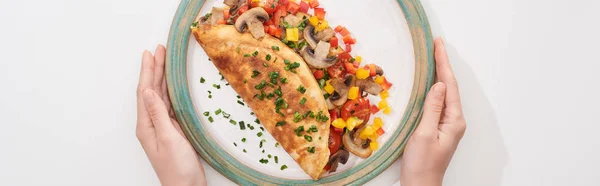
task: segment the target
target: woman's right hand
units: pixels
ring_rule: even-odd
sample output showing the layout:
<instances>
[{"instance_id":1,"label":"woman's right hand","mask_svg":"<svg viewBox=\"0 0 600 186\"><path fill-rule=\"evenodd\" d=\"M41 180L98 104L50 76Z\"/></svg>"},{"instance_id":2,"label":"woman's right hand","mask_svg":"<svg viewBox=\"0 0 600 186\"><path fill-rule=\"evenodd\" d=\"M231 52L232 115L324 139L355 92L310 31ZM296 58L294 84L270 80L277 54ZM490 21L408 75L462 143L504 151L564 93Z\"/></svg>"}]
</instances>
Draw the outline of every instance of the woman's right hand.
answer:
<instances>
[{"instance_id":1,"label":"woman's right hand","mask_svg":"<svg viewBox=\"0 0 600 186\"><path fill-rule=\"evenodd\" d=\"M459 142L463 136L466 128L466 124L463 114L457 83L452 71L442 39L436 39L435 44L435 58L436 62L437 78L440 82L434 84L427 96L425 101L423 117L419 125L409 140L402 159L401 176L401 184L404 186L438 186L442 185L443 178L446 170Z\"/></svg>"}]
</instances>

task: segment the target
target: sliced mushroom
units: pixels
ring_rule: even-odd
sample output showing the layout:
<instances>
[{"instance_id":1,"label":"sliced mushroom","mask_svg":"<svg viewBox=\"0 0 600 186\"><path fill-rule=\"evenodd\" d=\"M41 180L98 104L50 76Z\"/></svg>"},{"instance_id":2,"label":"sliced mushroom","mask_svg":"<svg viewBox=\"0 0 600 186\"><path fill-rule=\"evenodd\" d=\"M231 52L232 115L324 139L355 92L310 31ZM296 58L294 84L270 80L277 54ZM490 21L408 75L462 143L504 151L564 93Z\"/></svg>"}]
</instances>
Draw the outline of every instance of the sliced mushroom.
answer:
<instances>
[{"instance_id":1,"label":"sliced mushroom","mask_svg":"<svg viewBox=\"0 0 600 186\"><path fill-rule=\"evenodd\" d=\"M254 38L258 39L264 37L265 35L263 24L263 22L268 20L269 19L269 15L267 13L264 9L260 7L256 7L249 10L243 14L239 16L235 24L236 29L240 32L243 32L245 28L249 28L248 29L253 36Z\"/></svg>"},{"instance_id":2,"label":"sliced mushroom","mask_svg":"<svg viewBox=\"0 0 600 186\"><path fill-rule=\"evenodd\" d=\"M372 154L372 150L369 147L370 140L369 139L363 140L358 137L360 133L361 132L365 129L366 125L362 125L362 126L352 131L347 132L343 135L342 139L345 149L346 149L352 153L362 158L366 158L370 156Z\"/></svg>"},{"instance_id":3,"label":"sliced mushroom","mask_svg":"<svg viewBox=\"0 0 600 186\"><path fill-rule=\"evenodd\" d=\"M328 100L327 98L326 103L329 110L334 109L336 107L329 98Z\"/></svg>"},{"instance_id":4,"label":"sliced mushroom","mask_svg":"<svg viewBox=\"0 0 600 186\"><path fill-rule=\"evenodd\" d=\"M329 27L324 30L317 32L314 36L315 39L317 40L326 41L330 41L330 40L334 35L335 37L335 31L330 27Z\"/></svg>"},{"instance_id":5,"label":"sliced mushroom","mask_svg":"<svg viewBox=\"0 0 600 186\"><path fill-rule=\"evenodd\" d=\"M242 0L224 0L224 1L223 3L228 6L232 7L237 5L240 1L244 1Z\"/></svg>"},{"instance_id":6,"label":"sliced mushroom","mask_svg":"<svg viewBox=\"0 0 600 186\"><path fill-rule=\"evenodd\" d=\"M335 91L333 95L330 98L333 104L337 106L341 106L347 101L347 97L348 93L350 87L348 86L344 83L344 79L338 78L336 78L331 80L330 84L334 87Z\"/></svg>"},{"instance_id":7,"label":"sliced mushroom","mask_svg":"<svg viewBox=\"0 0 600 186\"><path fill-rule=\"evenodd\" d=\"M246 0L225 0L224 3L225 4L229 6L230 8L229 12L230 12L231 17L236 17L239 11L238 12L239 8L240 8L246 5Z\"/></svg>"},{"instance_id":8,"label":"sliced mushroom","mask_svg":"<svg viewBox=\"0 0 600 186\"><path fill-rule=\"evenodd\" d=\"M384 89L371 78L366 78L368 79L360 79L356 80L356 86L357 86L362 90L370 94L377 95L384 90Z\"/></svg>"},{"instance_id":9,"label":"sliced mushroom","mask_svg":"<svg viewBox=\"0 0 600 186\"><path fill-rule=\"evenodd\" d=\"M302 12L297 12L296 15L297 18L301 20L309 19L310 17L311 16L307 14Z\"/></svg>"},{"instance_id":10,"label":"sliced mushroom","mask_svg":"<svg viewBox=\"0 0 600 186\"><path fill-rule=\"evenodd\" d=\"M311 47L305 47L302 51L302 56L309 65L315 68L327 68L335 64L336 60L336 57L328 57L329 50L330 46L330 43L324 41L320 41L317 45L317 47L313 50L309 48Z\"/></svg>"},{"instance_id":11,"label":"sliced mushroom","mask_svg":"<svg viewBox=\"0 0 600 186\"><path fill-rule=\"evenodd\" d=\"M210 24L212 25L216 25L218 22L219 21L224 19L224 8L219 8L213 7L211 11Z\"/></svg>"},{"instance_id":12,"label":"sliced mushroom","mask_svg":"<svg viewBox=\"0 0 600 186\"><path fill-rule=\"evenodd\" d=\"M376 74L381 76L381 75L385 74L384 73L381 67L380 67L376 65L375 64L376 68Z\"/></svg>"},{"instance_id":13,"label":"sliced mushroom","mask_svg":"<svg viewBox=\"0 0 600 186\"><path fill-rule=\"evenodd\" d=\"M312 49L314 49L316 48L319 41L320 40L315 39L315 37L313 35L315 27L311 25L307 25L304 30L303 35L309 45Z\"/></svg>"},{"instance_id":14,"label":"sliced mushroom","mask_svg":"<svg viewBox=\"0 0 600 186\"><path fill-rule=\"evenodd\" d=\"M331 165L330 166L329 172L335 172L337 169L338 164L340 163L344 164L347 163L347 162L349 158L349 152L343 149L340 149L340 150L330 157L329 161L328 161L327 165Z\"/></svg>"},{"instance_id":15,"label":"sliced mushroom","mask_svg":"<svg viewBox=\"0 0 600 186\"><path fill-rule=\"evenodd\" d=\"M290 26L294 27L298 27L298 26L302 21L302 19L300 19L295 16L290 14L291 15L287 15L283 20L289 24Z\"/></svg>"}]
</instances>

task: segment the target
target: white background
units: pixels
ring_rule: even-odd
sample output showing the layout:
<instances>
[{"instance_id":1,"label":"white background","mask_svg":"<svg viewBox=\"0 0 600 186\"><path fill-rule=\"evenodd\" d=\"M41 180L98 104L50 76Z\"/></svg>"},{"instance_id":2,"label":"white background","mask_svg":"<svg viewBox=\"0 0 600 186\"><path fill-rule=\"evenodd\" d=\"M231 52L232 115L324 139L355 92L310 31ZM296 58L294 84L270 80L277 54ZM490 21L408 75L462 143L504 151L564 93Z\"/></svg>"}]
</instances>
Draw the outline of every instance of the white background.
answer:
<instances>
[{"instance_id":1,"label":"white background","mask_svg":"<svg viewBox=\"0 0 600 186\"><path fill-rule=\"evenodd\" d=\"M600 107L599 71L600 29L600 2L593 0L489 0L422 0L435 34L445 37L452 64L459 82L468 126L467 132L446 174L445 185L459 186L530 185L600 185L600 142L598 138ZM165 44L170 24L179 0L97 0L93 1L71 0L46 0L14 1L0 0L0 140L0 185L160 185L134 134L135 116L135 91L143 48L153 50L158 43ZM210 185L222 185L230 182L205 165ZM397 163L376 180L393 185L395 180L385 179L400 173Z\"/></svg>"}]
</instances>

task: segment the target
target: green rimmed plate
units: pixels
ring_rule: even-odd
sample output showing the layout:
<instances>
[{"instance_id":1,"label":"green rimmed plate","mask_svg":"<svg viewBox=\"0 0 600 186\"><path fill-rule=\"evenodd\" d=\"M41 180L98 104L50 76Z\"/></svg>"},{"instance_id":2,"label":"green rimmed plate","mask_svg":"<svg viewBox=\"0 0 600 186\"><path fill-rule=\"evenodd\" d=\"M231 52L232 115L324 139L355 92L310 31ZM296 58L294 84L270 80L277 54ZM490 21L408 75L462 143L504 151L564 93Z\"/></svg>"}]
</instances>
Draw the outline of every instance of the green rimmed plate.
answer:
<instances>
[{"instance_id":1,"label":"green rimmed plate","mask_svg":"<svg viewBox=\"0 0 600 186\"><path fill-rule=\"evenodd\" d=\"M317 181L311 180L287 154L266 131L262 131L247 107L237 102L236 94L220 77L216 69L191 35L189 27L198 16L209 12L211 7L221 4L222 0L183 0L180 5L172 23L167 46L167 81L172 102L178 119L184 132L198 153L215 169L236 183L243 185L257 185L362 184L381 173L401 155L409 135L414 129L420 117L424 98L434 79L433 41L426 16L418 0L389 0L373 1L349 0L343 1L321 0L321 6L327 10L327 19L331 25L345 25L356 37L359 43L353 47L353 54L363 56L363 63L375 63L383 68L389 81L394 85L387 100L393 109L392 114L386 115L379 113L375 116L384 119L386 133L379 138L380 149L366 159L351 157L348 163L338 168L336 173L327 175ZM225 119L222 114L214 115L218 108L232 115ZM244 121L245 129L241 130L239 121ZM377 103L380 99L372 97L371 102ZM266 164L259 162L260 159L269 160ZM286 165L288 169L280 170L281 165ZM229 123L235 119L236 124ZM276 155L279 161L274 161ZM202 77L204 83L199 82ZM258 133L263 133L259 138Z\"/></svg>"}]
</instances>

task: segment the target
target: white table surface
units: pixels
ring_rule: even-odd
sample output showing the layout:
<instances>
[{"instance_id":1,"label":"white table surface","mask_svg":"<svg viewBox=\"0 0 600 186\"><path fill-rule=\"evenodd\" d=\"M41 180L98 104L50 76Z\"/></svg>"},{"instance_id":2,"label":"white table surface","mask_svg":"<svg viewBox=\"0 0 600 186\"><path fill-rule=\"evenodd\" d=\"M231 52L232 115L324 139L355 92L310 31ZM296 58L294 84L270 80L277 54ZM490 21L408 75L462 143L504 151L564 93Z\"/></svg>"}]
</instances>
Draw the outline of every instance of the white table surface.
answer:
<instances>
[{"instance_id":1,"label":"white table surface","mask_svg":"<svg viewBox=\"0 0 600 186\"><path fill-rule=\"evenodd\" d=\"M460 186L529 185L600 185L600 141L597 136L600 129L600 95L598 70L600 66L600 2L593 0L490 0L422 0L435 35L445 36L452 64L459 82L468 126L467 132L446 174L444 185ZM134 134L135 118L135 89L138 78L142 50L155 48L157 43L166 44L168 30L179 0L49 0L17 1L0 0L0 140L0 185L160 185ZM205 164L209 185L231 185L229 181ZM397 182L389 177L399 174L399 165L397 161L384 175L376 178L379 183L393 184Z\"/></svg>"}]
</instances>

